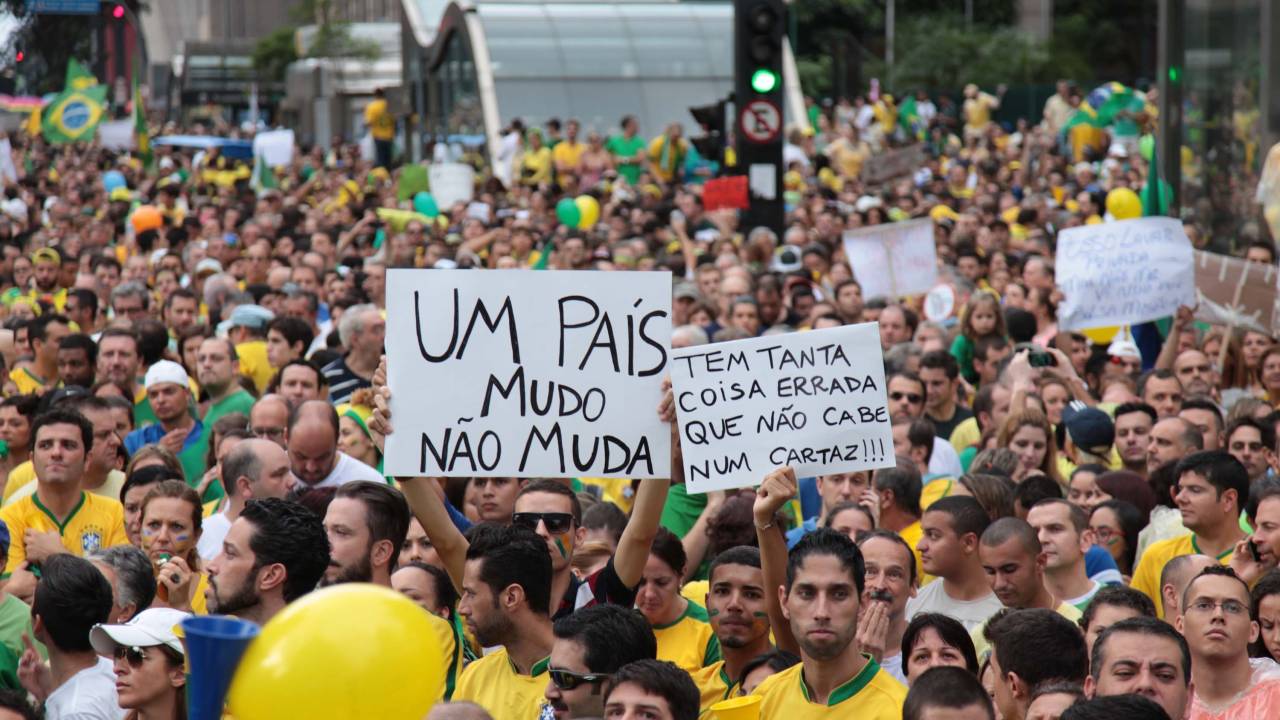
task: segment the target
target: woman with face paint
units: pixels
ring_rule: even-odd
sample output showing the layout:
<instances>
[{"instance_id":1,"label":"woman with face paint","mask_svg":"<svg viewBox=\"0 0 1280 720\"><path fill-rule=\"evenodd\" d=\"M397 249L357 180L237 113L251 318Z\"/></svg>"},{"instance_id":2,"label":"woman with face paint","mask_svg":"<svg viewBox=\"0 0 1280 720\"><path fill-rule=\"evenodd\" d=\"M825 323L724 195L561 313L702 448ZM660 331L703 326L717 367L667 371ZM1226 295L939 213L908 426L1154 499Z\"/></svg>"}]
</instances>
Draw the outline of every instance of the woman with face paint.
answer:
<instances>
[{"instance_id":1,"label":"woman with face paint","mask_svg":"<svg viewBox=\"0 0 1280 720\"><path fill-rule=\"evenodd\" d=\"M666 529L659 528L643 571L642 579L637 589L636 606L652 626L657 643L657 659L672 662L689 673L721 660L720 646L713 630L706 610L700 605L681 596L680 587L686 564L686 556L680 539Z\"/></svg>"},{"instance_id":2,"label":"woman with face paint","mask_svg":"<svg viewBox=\"0 0 1280 720\"><path fill-rule=\"evenodd\" d=\"M207 612L204 592L207 586L207 577L200 569L197 545L201 531L202 505L196 492L180 480L166 480L154 486L142 501L140 527L142 547L152 562L157 577L157 594L153 607L166 607L203 614Z\"/></svg>"}]
</instances>

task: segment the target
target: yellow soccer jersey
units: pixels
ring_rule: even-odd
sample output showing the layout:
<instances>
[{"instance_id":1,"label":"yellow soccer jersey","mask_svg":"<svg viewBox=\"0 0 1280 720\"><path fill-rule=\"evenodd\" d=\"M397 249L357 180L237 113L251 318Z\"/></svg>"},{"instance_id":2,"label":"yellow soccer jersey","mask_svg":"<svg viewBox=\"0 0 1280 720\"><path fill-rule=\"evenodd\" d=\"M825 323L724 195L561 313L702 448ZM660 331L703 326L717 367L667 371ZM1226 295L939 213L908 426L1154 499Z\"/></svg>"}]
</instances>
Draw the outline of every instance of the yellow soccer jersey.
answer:
<instances>
[{"instance_id":1,"label":"yellow soccer jersey","mask_svg":"<svg viewBox=\"0 0 1280 720\"><path fill-rule=\"evenodd\" d=\"M16 491L28 484L34 482L35 478L34 465L29 459L14 468L9 474L4 488L3 501L3 505L8 505Z\"/></svg>"},{"instance_id":2,"label":"yellow soccer jersey","mask_svg":"<svg viewBox=\"0 0 1280 720\"><path fill-rule=\"evenodd\" d=\"M683 614L672 623L653 628L657 644L657 659L672 662L685 671L690 673L721 660L719 643L710 624L706 611L700 604L689 601Z\"/></svg>"},{"instance_id":3,"label":"yellow soccer jersey","mask_svg":"<svg viewBox=\"0 0 1280 720\"><path fill-rule=\"evenodd\" d=\"M761 695L760 718L795 720L834 720L838 719L861 720L902 720L902 708L907 692L906 687L882 670L870 656L863 655L867 661L862 671L832 692L826 705L812 702L803 674L803 664L798 664L766 679L755 689L754 694Z\"/></svg>"},{"instance_id":4,"label":"yellow soccer jersey","mask_svg":"<svg viewBox=\"0 0 1280 720\"><path fill-rule=\"evenodd\" d=\"M41 532L58 531L64 546L70 553L81 557L100 549L129 543L124 528L123 506L117 501L82 491L80 502L71 512L65 522L59 523L43 505L35 493L0 510L0 519L9 529L11 541L4 578L26 559L24 533L28 528Z\"/></svg>"},{"instance_id":5,"label":"yellow soccer jersey","mask_svg":"<svg viewBox=\"0 0 1280 720\"><path fill-rule=\"evenodd\" d=\"M259 394L263 393L276 372L269 364L265 340L252 340L235 346L239 360L240 372L253 380Z\"/></svg>"},{"instance_id":6,"label":"yellow soccer jersey","mask_svg":"<svg viewBox=\"0 0 1280 720\"><path fill-rule=\"evenodd\" d=\"M1191 554L1205 554L1200 550L1194 533L1156 542L1151 545L1144 551L1132 577L1130 587L1147 595L1155 604L1159 618L1164 619L1164 612L1160 582L1161 574L1166 563L1176 557ZM1233 551L1229 550L1217 556L1218 561L1224 565L1230 564Z\"/></svg>"},{"instance_id":7,"label":"yellow soccer jersey","mask_svg":"<svg viewBox=\"0 0 1280 720\"><path fill-rule=\"evenodd\" d=\"M700 714L705 715L713 704L738 695L739 687L735 681L726 674L723 661L719 661L690 673L692 678L699 689L701 697L700 706Z\"/></svg>"},{"instance_id":8,"label":"yellow soccer jersey","mask_svg":"<svg viewBox=\"0 0 1280 720\"><path fill-rule=\"evenodd\" d=\"M530 675L518 674L508 656L506 649L502 648L473 662L464 669L453 694L453 700L473 702L483 707L496 719L502 718L520 719L537 717L545 696L549 658L535 664Z\"/></svg>"},{"instance_id":9,"label":"yellow soccer jersey","mask_svg":"<svg viewBox=\"0 0 1280 720\"><path fill-rule=\"evenodd\" d=\"M17 387L19 394L42 394L47 383L43 380L34 375L31 371L26 368L18 368L10 372L9 378L14 382Z\"/></svg>"},{"instance_id":10,"label":"yellow soccer jersey","mask_svg":"<svg viewBox=\"0 0 1280 720\"><path fill-rule=\"evenodd\" d=\"M701 605L705 607L706 597L709 593L709 580L694 580L685 584L681 589L681 595L692 602Z\"/></svg>"}]
</instances>

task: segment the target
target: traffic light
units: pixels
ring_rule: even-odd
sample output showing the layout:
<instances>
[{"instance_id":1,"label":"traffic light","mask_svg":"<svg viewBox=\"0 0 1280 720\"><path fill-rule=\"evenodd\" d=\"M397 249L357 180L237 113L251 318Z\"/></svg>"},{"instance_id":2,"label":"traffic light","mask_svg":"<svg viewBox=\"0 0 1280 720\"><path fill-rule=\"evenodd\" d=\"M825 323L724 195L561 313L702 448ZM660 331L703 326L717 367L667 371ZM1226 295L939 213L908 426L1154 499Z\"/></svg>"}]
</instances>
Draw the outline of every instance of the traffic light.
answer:
<instances>
[{"instance_id":1,"label":"traffic light","mask_svg":"<svg viewBox=\"0 0 1280 720\"><path fill-rule=\"evenodd\" d=\"M787 7L783 0L735 0L735 108L736 168L751 176L750 206L742 220L746 231L758 226L770 227L781 237L784 222L782 149L783 145L783 45L786 37Z\"/></svg>"},{"instance_id":2,"label":"traffic light","mask_svg":"<svg viewBox=\"0 0 1280 720\"><path fill-rule=\"evenodd\" d=\"M714 104L689 108L690 112L702 130L703 135L691 139L691 142L704 159L719 163L723 163L727 135L725 118L726 112L727 100L722 100Z\"/></svg>"},{"instance_id":3,"label":"traffic light","mask_svg":"<svg viewBox=\"0 0 1280 720\"><path fill-rule=\"evenodd\" d=\"M118 3L113 6L111 11L113 18L118 20L123 18L125 14L125 8L120 4Z\"/></svg>"},{"instance_id":4,"label":"traffic light","mask_svg":"<svg viewBox=\"0 0 1280 720\"><path fill-rule=\"evenodd\" d=\"M25 52L19 49L15 53L15 63L22 63L25 59Z\"/></svg>"}]
</instances>

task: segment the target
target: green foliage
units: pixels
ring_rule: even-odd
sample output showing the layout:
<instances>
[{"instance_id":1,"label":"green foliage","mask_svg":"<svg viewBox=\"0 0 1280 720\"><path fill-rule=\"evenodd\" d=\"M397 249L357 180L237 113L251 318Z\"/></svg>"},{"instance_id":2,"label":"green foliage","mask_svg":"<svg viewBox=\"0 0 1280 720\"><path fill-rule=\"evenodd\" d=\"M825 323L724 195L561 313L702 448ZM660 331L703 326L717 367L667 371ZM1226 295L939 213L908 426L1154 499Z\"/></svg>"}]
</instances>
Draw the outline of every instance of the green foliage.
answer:
<instances>
[{"instance_id":1,"label":"green foliage","mask_svg":"<svg viewBox=\"0 0 1280 720\"><path fill-rule=\"evenodd\" d=\"M298 59L294 41L295 27L283 27L261 38L255 46L251 54L254 71L263 79L270 81L284 81L287 66Z\"/></svg>"}]
</instances>

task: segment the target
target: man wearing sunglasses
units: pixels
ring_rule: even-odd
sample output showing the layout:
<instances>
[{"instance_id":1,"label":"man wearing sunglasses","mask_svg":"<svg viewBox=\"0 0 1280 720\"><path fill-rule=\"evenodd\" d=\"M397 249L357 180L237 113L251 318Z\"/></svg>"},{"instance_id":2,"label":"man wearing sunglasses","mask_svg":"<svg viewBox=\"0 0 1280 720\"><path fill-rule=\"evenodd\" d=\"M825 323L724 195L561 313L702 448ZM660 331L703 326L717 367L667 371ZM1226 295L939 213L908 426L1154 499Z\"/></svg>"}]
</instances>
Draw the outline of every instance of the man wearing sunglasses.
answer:
<instances>
[{"instance_id":1,"label":"man wearing sunglasses","mask_svg":"<svg viewBox=\"0 0 1280 720\"><path fill-rule=\"evenodd\" d=\"M924 381L916 373L904 371L890 375L887 380L888 411L893 422L916 420L924 417L928 395ZM930 474L958 477L964 473L957 451L947 440L935 436L928 466Z\"/></svg>"},{"instance_id":2,"label":"man wearing sunglasses","mask_svg":"<svg viewBox=\"0 0 1280 720\"><path fill-rule=\"evenodd\" d=\"M546 701L539 720L578 720L602 717L604 712L604 685L619 668L635 660L656 658L656 639L647 621L638 611L609 604L602 604L580 610L554 621L555 643L552 648L545 692Z\"/></svg>"}]
</instances>

